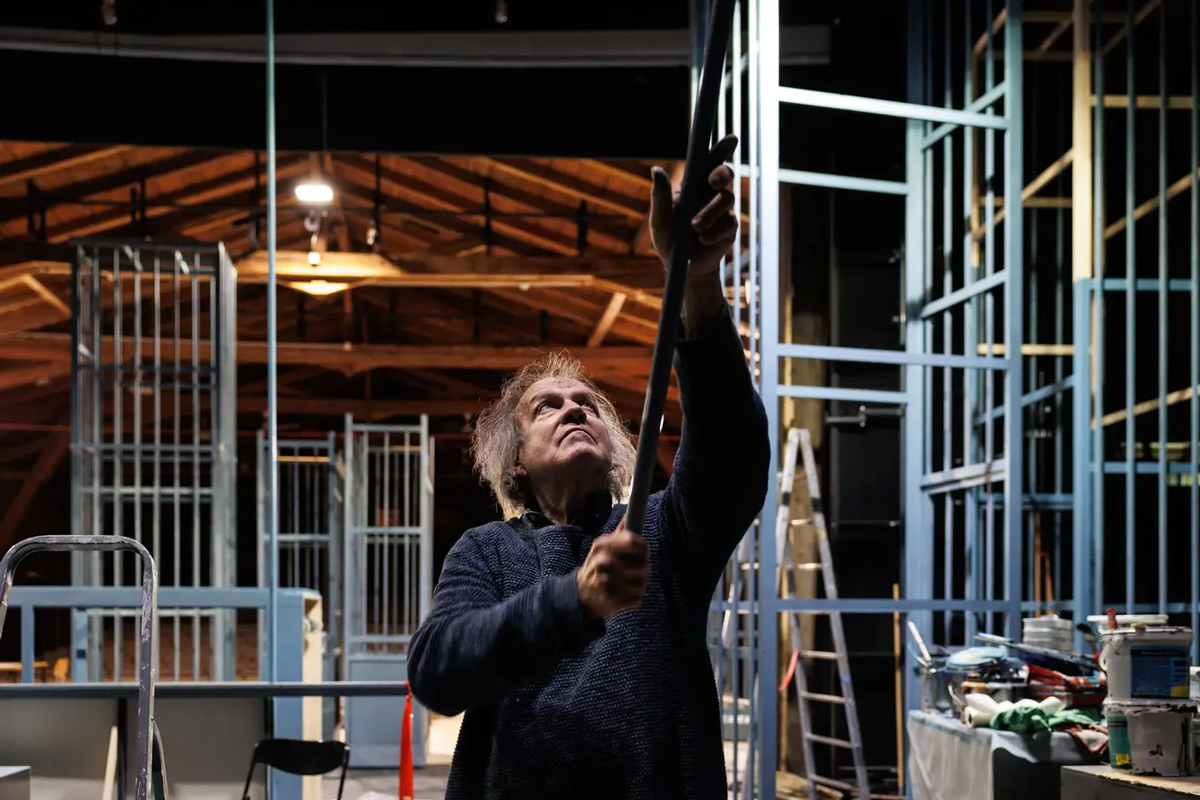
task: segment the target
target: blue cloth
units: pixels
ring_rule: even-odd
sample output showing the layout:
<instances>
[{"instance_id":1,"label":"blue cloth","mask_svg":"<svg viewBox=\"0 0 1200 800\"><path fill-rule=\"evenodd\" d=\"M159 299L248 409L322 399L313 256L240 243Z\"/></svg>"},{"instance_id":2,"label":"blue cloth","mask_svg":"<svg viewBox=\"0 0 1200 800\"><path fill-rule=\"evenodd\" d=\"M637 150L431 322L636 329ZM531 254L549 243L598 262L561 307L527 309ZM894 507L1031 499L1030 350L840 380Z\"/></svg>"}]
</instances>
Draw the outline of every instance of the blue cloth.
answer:
<instances>
[{"instance_id":1,"label":"blue cloth","mask_svg":"<svg viewBox=\"0 0 1200 800\"><path fill-rule=\"evenodd\" d=\"M411 641L407 673L416 699L437 713L451 715L466 711L449 776L447 800L606 798L725 798L727 794L718 698L706 644L707 610L724 565L763 504L771 460L764 407L752 384L741 344L727 309L694 338L677 340L675 363L685 424L668 488L650 496L644 532L651 552L651 573L641 606L603 621L587 619L579 604L575 575L596 536L616 529L625 507L604 502L568 527L554 524L534 513L468 530L448 553L429 614Z\"/></svg>"}]
</instances>

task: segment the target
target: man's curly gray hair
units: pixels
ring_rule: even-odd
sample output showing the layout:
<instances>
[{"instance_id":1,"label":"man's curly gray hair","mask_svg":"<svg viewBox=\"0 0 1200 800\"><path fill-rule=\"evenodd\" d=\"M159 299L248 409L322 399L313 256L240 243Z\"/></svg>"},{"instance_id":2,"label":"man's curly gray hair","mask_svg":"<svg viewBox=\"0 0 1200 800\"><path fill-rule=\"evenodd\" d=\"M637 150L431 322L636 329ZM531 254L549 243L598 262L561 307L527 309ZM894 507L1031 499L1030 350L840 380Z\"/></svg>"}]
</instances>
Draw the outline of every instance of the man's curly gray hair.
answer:
<instances>
[{"instance_id":1,"label":"man's curly gray hair","mask_svg":"<svg viewBox=\"0 0 1200 800\"><path fill-rule=\"evenodd\" d=\"M477 418L472 437L471 452L475 462L475 469L497 500L506 518L519 515L531 502L515 472L521 441L521 427L517 412L520 400L532 385L545 378L559 378L580 381L595 395L598 413L608 433L611 449L611 466L609 474L609 486L614 502L623 502L627 486L632 477L636 456L632 435L626 428L612 403L588 377L581 362L565 353L549 354L526 366L506 380L498 397Z\"/></svg>"}]
</instances>

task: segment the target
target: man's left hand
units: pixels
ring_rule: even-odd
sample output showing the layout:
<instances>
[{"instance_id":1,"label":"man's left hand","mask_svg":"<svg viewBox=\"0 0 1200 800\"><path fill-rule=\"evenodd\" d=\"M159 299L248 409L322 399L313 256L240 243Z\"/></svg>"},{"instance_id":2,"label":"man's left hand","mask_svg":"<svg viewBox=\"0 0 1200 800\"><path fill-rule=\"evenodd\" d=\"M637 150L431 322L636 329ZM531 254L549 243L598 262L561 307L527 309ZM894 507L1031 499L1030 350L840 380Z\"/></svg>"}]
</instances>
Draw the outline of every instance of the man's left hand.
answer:
<instances>
[{"instance_id":1,"label":"man's left hand","mask_svg":"<svg viewBox=\"0 0 1200 800\"><path fill-rule=\"evenodd\" d=\"M732 158L738 143L737 136L729 135L720 140L710 151L708 163L720 164L707 176L708 186L717 193L693 218L691 226L696 238L688 272L689 282L709 282L718 272L721 259L729 252L738 228L738 219L733 210L734 197L729 188L734 178L733 170L724 163ZM653 186L649 219L651 238L655 251L666 264L669 258L672 244L674 216L680 201L680 187L672 187L669 177L663 169L656 167L652 170Z\"/></svg>"}]
</instances>

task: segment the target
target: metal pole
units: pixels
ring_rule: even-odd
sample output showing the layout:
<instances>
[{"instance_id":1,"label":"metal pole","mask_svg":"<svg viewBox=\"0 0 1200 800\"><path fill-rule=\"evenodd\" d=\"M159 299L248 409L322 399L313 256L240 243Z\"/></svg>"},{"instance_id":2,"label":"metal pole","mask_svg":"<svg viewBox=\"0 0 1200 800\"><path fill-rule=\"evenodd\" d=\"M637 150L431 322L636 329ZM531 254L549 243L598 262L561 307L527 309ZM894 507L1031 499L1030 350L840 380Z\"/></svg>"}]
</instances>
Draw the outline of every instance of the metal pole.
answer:
<instances>
[{"instance_id":1,"label":"metal pole","mask_svg":"<svg viewBox=\"0 0 1200 800\"><path fill-rule=\"evenodd\" d=\"M278 463L276 319L276 246L277 242L276 213L275 77L274 70L275 53L273 0L266 0L267 170L267 216L268 266L267 295L267 419L268 474L266 492L266 502L269 566L268 577L269 605L267 637L269 658L267 680L277 681L277 637L276 632L278 608Z\"/></svg>"},{"instance_id":2,"label":"metal pole","mask_svg":"<svg viewBox=\"0 0 1200 800\"><path fill-rule=\"evenodd\" d=\"M1158 348L1158 448L1158 601L1160 613L1165 613L1168 595L1167 556L1167 493L1168 481L1167 444L1168 437L1166 396L1168 391L1167 359L1169 339L1167 332L1168 318L1168 268L1167 247L1168 221L1166 189L1167 185L1167 97L1166 4L1159 7L1159 40L1158 44L1160 93L1159 122L1159 160L1158 253L1159 257L1158 328L1159 333ZM1134 292L1132 284L1128 290Z\"/></svg>"},{"instance_id":3,"label":"metal pole","mask_svg":"<svg viewBox=\"0 0 1200 800\"><path fill-rule=\"evenodd\" d=\"M1127 0L1127 22L1128 30L1126 64L1127 91L1129 99L1126 118L1126 313L1125 460L1127 471L1125 478L1126 522L1125 526L1126 566L1125 584L1127 613L1132 613L1135 600L1135 483L1136 473L1134 456L1135 432L1136 375L1135 370L1136 336L1136 287L1135 184L1135 130L1134 117L1136 108L1133 40L1135 31L1134 0ZM1103 475L1103 453L1097 453L1098 468Z\"/></svg>"},{"instance_id":4,"label":"metal pole","mask_svg":"<svg viewBox=\"0 0 1200 800\"><path fill-rule=\"evenodd\" d=\"M1200 629L1200 572L1195 566L1200 558L1200 387L1200 342L1200 184L1197 173L1200 168L1200 73L1198 69L1198 47L1197 24L1200 20L1200 9L1193 3L1190 22L1191 82L1191 157L1190 162L1191 220L1190 365L1190 383L1193 391L1190 399L1191 481L1190 491L1191 497L1190 532L1192 569L1190 574L1191 624L1193 631ZM1200 642L1193 636L1192 664L1200 660Z\"/></svg>"}]
</instances>

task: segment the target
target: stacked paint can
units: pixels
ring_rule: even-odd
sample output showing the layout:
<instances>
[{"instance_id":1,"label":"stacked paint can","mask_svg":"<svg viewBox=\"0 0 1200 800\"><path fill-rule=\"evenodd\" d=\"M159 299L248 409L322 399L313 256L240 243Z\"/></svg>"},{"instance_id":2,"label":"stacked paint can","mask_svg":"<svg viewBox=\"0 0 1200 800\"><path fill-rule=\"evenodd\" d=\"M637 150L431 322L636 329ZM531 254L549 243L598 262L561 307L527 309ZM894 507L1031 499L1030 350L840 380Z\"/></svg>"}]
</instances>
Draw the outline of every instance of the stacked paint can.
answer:
<instances>
[{"instance_id":1,"label":"stacked paint can","mask_svg":"<svg viewBox=\"0 0 1200 800\"><path fill-rule=\"evenodd\" d=\"M1031 617L1023 619L1023 644L1066 652L1072 652L1073 625L1070 620L1061 619L1054 614L1041 617Z\"/></svg>"},{"instance_id":2,"label":"stacked paint can","mask_svg":"<svg viewBox=\"0 0 1200 800\"><path fill-rule=\"evenodd\" d=\"M1193 721L1198 705L1189 694L1191 629L1180 627L1134 624L1128 627L1102 628L1100 664L1107 677L1108 696L1103 705L1109 731L1110 765L1136 773L1171 777L1191 775L1194 766Z\"/></svg>"}]
</instances>

